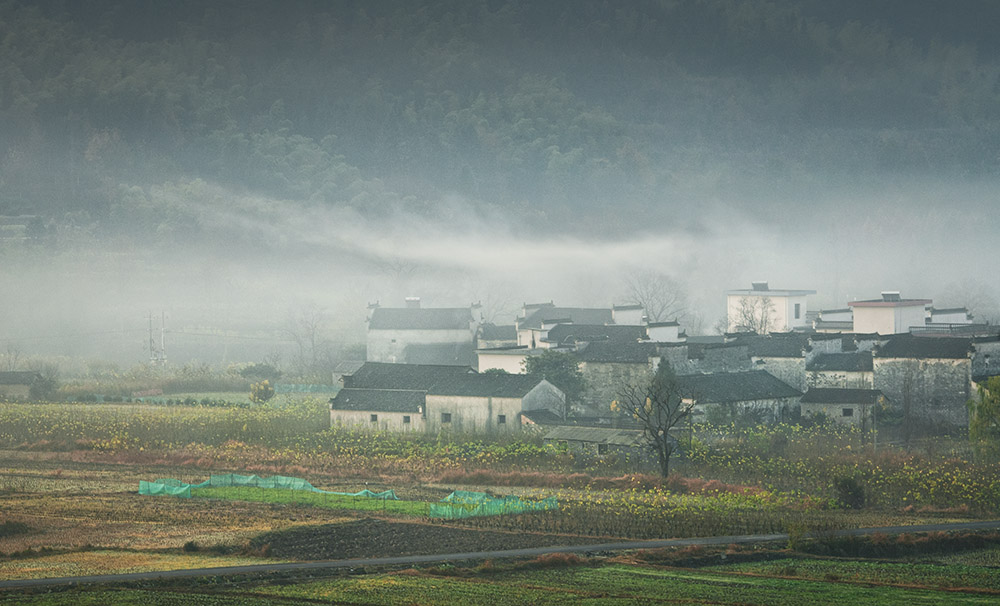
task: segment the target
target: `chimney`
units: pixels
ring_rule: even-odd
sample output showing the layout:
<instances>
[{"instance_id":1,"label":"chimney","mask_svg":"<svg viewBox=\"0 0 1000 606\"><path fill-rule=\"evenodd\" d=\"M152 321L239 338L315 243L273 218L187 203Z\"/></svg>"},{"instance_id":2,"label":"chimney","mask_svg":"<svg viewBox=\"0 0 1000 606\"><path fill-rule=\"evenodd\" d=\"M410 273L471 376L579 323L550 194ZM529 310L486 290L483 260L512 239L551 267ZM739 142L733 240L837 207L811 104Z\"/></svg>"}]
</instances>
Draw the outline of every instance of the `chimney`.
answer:
<instances>
[{"instance_id":1,"label":"chimney","mask_svg":"<svg viewBox=\"0 0 1000 606\"><path fill-rule=\"evenodd\" d=\"M899 291L882 291L881 295L884 302L899 302L901 299Z\"/></svg>"},{"instance_id":2,"label":"chimney","mask_svg":"<svg viewBox=\"0 0 1000 606\"><path fill-rule=\"evenodd\" d=\"M405 307L409 309L420 309L420 297L405 297Z\"/></svg>"},{"instance_id":3,"label":"chimney","mask_svg":"<svg viewBox=\"0 0 1000 606\"><path fill-rule=\"evenodd\" d=\"M752 283L752 290L757 291L768 291L769 289L767 281L756 281Z\"/></svg>"}]
</instances>

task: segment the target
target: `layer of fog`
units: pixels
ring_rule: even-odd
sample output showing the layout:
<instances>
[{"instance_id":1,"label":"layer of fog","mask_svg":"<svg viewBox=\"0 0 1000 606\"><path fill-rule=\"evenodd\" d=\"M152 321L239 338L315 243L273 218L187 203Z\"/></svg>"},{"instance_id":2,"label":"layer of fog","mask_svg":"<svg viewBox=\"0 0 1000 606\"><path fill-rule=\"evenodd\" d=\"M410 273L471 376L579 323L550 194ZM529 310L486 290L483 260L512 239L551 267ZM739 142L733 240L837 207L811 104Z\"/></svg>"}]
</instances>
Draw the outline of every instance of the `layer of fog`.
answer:
<instances>
[{"instance_id":1,"label":"layer of fog","mask_svg":"<svg viewBox=\"0 0 1000 606\"><path fill-rule=\"evenodd\" d=\"M363 342L366 305L402 306L404 296L421 296L424 306L462 306L478 300L492 321L511 324L522 302L550 301L567 306L606 306L628 302L628 277L666 275L680 286L688 300L687 326L692 333L710 333L724 311L724 290L749 286L750 280L768 280L773 288L815 289L809 308L843 307L847 301L878 296L881 290L899 290L907 297L933 298L937 306L970 305L981 320L996 318L998 291L985 279L990 262L1000 251L994 235L1000 231L991 184L920 184L883 191L826 191L802 200L767 205L767 213L748 200L698 200L681 221L651 224L642 217L624 217L636 226L631 236L611 238L570 236L560 232L558 225L523 225L504 211L473 211L461 198L444 199L431 213L402 209L381 218L364 218L353 210L237 193L198 181L189 196L177 196L168 188L145 188L149 200L197 216L207 238L180 248L109 241L84 254L35 249L0 269L6 294L0 326L0 351L12 345L27 352L141 362L148 354L149 313L154 313L157 333L162 312L175 343L184 333L191 336L181 354L215 363L237 361L288 340L288 325L305 309L321 315L324 338L340 343ZM198 336L214 344L222 333L233 343L260 342L260 348L197 349Z\"/></svg>"}]
</instances>

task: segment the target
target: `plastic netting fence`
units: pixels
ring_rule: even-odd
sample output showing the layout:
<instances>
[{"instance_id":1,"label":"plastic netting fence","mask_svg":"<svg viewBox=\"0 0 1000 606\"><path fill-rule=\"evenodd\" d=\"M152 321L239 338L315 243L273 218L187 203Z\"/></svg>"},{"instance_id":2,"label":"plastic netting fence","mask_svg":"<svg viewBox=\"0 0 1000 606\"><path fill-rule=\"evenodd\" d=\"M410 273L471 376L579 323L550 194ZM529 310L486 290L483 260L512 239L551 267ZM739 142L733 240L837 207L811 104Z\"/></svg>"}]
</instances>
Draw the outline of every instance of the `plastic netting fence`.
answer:
<instances>
[{"instance_id":1,"label":"plastic netting fence","mask_svg":"<svg viewBox=\"0 0 1000 606\"><path fill-rule=\"evenodd\" d=\"M537 501L525 500L515 496L504 496L496 497L480 492L456 491L446 497L439 503L429 503L428 516L432 518L458 519L482 516L506 515L537 511L558 510L558 503L555 497L551 497Z\"/></svg>"},{"instance_id":2,"label":"plastic netting fence","mask_svg":"<svg viewBox=\"0 0 1000 606\"><path fill-rule=\"evenodd\" d=\"M191 499L193 489L212 487L245 487L268 488L305 491L315 493L386 500L399 500L392 489L377 493L366 489L355 493L337 492L320 490L304 479L292 477L280 476L263 477L254 475L248 476L237 474L226 474L216 475L212 474L205 482L197 484L188 484L175 479L158 479L152 482L140 481L139 495L165 495Z\"/></svg>"}]
</instances>

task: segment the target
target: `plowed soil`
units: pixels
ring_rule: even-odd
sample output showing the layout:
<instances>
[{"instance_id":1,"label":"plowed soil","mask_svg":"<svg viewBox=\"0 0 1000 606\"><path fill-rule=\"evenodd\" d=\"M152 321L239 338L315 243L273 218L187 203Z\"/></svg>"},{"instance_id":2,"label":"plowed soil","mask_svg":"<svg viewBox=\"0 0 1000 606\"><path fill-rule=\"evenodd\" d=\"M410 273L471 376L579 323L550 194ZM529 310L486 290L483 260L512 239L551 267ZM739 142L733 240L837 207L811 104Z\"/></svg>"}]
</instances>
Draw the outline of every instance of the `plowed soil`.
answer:
<instances>
[{"instance_id":1,"label":"plowed soil","mask_svg":"<svg viewBox=\"0 0 1000 606\"><path fill-rule=\"evenodd\" d=\"M595 543L594 538L528 533L512 533L453 527L439 524L402 522L395 522L369 518L350 522L295 527L290 529L262 534L251 541L251 546L258 549L270 544L270 557L302 560L348 559L472 552Z\"/></svg>"}]
</instances>

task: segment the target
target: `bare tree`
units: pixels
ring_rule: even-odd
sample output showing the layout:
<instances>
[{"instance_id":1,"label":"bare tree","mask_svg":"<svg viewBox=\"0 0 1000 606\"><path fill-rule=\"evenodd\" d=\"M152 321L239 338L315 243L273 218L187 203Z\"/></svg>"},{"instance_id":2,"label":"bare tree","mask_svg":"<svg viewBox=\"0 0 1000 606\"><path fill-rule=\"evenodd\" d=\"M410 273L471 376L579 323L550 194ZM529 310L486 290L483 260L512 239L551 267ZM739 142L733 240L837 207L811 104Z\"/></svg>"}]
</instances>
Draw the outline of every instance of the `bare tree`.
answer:
<instances>
[{"instance_id":1,"label":"bare tree","mask_svg":"<svg viewBox=\"0 0 1000 606\"><path fill-rule=\"evenodd\" d=\"M775 307L771 298L767 296L747 296L740 297L735 313L735 317L731 319L732 328L737 331L748 331L763 335L775 330Z\"/></svg>"},{"instance_id":2,"label":"bare tree","mask_svg":"<svg viewBox=\"0 0 1000 606\"><path fill-rule=\"evenodd\" d=\"M670 458L677 449L677 441L669 435L670 430L678 426L690 416L696 403L694 399L685 397L675 374L669 364L662 361L654 376L647 384L625 384L619 390L617 398L611 405L612 410L630 416L640 424L645 438L656 455L662 477L668 477Z\"/></svg>"},{"instance_id":3,"label":"bare tree","mask_svg":"<svg viewBox=\"0 0 1000 606\"><path fill-rule=\"evenodd\" d=\"M650 322L656 322L685 319L688 313L688 301L682 285L677 281L666 275L649 271L634 271L625 276L626 300L629 304L642 305Z\"/></svg>"},{"instance_id":4,"label":"bare tree","mask_svg":"<svg viewBox=\"0 0 1000 606\"><path fill-rule=\"evenodd\" d=\"M316 366L320 356L321 332L325 315L324 311L314 304L309 304L291 313L287 321L284 332L289 335L296 344L298 349L296 362L302 374L306 374L317 370Z\"/></svg>"},{"instance_id":5,"label":"bare tree","mask_svg":"<svg viewBox=\"0 0 1000 606\"><path fill-rule=\"evenodd\" d=\"M23 356L23 351L20 345L12 342L7 345L6 353L0 356L0 367L7 371L15 371L19 365Z\"/></svg>"}]
</instances>

